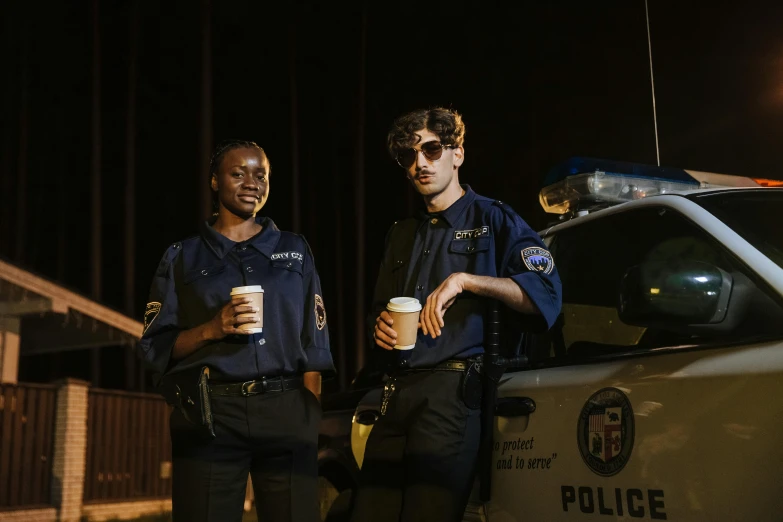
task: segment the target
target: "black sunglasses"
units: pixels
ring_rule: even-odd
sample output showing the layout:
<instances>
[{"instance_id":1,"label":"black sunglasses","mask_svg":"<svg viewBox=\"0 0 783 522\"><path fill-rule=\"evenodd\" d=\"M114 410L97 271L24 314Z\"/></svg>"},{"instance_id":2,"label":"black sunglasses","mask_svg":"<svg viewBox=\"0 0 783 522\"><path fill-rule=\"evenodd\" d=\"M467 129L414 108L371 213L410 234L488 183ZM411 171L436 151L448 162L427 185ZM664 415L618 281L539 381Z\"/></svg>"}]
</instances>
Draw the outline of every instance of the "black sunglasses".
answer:
<instances>
[{"instance_id":1,"label":"black sunglasses","mask_svg":"<svg viewBox=\"0 0 783 522\"><path fill-rule=\"evenodd\" d=\"M396 158L397 163L403 168L407 170L409 168L415 163L419 152L422 152L427 160L432 162L441 158L444 149L450 149L457 148L453 145L443 145L438 140L422 143L420 151L414 148L405 149L397 153Z\"/></svg>"}]
</instances>

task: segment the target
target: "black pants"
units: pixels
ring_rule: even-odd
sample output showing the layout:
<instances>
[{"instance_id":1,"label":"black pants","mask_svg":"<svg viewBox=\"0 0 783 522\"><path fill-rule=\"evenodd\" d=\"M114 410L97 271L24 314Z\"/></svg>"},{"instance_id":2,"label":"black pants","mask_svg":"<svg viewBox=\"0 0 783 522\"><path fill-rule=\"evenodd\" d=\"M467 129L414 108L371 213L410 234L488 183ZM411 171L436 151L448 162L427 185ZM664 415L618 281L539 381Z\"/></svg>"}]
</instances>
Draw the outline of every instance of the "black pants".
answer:
<instances>
[{"instance_id":1,"label":"black pants","mask_svg":"<svg viewBox=\"0 0 783 522\"><path fill-rule=\"evenodd\" d=\"M408 373L397 378L385 415L380 417L374 426L367 442L361 474L361 481L352 516L352 522L459 522L462 518L473 483L480 436L480 411L467 408L459 393L464 372L446 371Z\"/></svg>"},{"instance_id":2,"label":"black pants","mask_svg":"<svg viewBox=\"0 0 783 522\"><path fill-rule=\"evenodd\" d=\"M171 431L173 458L173 522L238 522L242 519L248 472L252 478L258 519L267 522L320 522L317 481L317 441L321 412L320 404L309 390L301 388L282 392L274 392L247 397L212 397L212 404L216 438L208 442L195 436L192 426L176 408L171 416Z\"/></svg>"}]
</instances>

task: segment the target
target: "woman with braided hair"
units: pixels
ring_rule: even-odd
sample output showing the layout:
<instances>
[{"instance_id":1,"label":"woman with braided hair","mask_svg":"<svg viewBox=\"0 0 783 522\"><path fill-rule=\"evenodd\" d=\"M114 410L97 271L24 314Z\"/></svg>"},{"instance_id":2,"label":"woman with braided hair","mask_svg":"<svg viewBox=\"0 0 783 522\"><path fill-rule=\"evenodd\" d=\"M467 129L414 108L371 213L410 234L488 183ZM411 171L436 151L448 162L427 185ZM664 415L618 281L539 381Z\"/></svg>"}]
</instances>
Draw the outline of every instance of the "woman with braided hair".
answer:
<instances>
[{"instance_id":1,"label":"woman with braided hair","mask_svg":"<svg viewBox=\"0 0 783 522\"><path fill-rule=\"evenodd\" d=\"M269 195L270 163L263 149L251 141L231 141L220 144L212 157L210 185L214 195L216 213L201 226L200 234L169 246L155 274L145 316L145 329L140 345L141 354L154 371L162 393L175 408L170 419L173 456L173 521L240 522L248 473L252 478L259 521L314 522L319 520L317 490L317 437L321 413L319 400L321 373L334 371L319 277L308 245L302 236L279 230L270 218L258 215ZM248 298L230 296L233 288L259 285L263 290L263 306ZM263 327L246 330L250 324L262 322Z\"/></svg>"}]
</instances>

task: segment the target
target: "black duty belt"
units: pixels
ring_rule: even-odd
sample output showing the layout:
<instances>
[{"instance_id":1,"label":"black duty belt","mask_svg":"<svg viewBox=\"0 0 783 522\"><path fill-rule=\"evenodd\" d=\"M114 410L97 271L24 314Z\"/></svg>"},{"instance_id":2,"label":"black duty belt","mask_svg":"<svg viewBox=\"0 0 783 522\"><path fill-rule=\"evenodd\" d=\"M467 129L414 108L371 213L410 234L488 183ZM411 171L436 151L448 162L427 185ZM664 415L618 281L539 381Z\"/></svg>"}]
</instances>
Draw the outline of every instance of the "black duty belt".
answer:
<instances>
[{"instance_id":1,"label":"black duty belt","mask_svg":"<svg viewBox=\"0 0 783 522\"><path fill-rule=\"evenodd\" d=\"M465 360L457 359L451 359L438 364L434 367L416 368L401 367L401 372L415 372L438 371L467 371L470 366L479 359L469 359Z\"/></svg>"},{"instance_id":2,"label":"black duty belt","mask_svg":"<svg viewBox=\"0 0 783 522\"><path fill-rule=\"evenodd\" d=\"M282 377L262 378L257 380L235 383L225 383L209 382L209 388L210 394L216 396L251 396L271 392L279 392L303 387L303 376L292 376L290 377Z\"/></svg>"}]
</instances>

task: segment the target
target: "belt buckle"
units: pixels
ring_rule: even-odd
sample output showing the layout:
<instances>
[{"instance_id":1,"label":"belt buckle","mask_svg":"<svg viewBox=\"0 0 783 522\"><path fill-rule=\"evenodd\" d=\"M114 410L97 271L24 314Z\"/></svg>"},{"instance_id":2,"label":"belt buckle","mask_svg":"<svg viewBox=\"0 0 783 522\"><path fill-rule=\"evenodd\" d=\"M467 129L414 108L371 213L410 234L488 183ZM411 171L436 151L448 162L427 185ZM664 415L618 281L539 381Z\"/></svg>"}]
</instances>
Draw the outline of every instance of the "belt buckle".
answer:
<instances>
[{"instance_id":1,"label":"belt buckle","mask_svg":"<svg viewBox=\"0 0 783 522\"><path fill-rule=\"evenodd\" d=\"M247 396L265 393L268 391L268 382L266 377L264 377L259 380L249 381L242 383L241 392L243 396Z\"/></svg>"}]
</instances>

